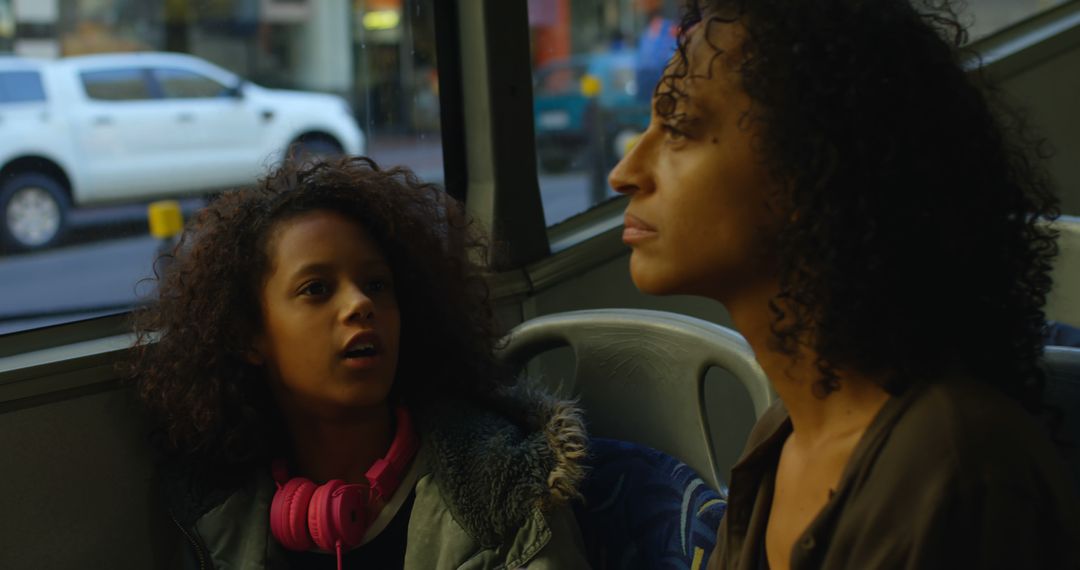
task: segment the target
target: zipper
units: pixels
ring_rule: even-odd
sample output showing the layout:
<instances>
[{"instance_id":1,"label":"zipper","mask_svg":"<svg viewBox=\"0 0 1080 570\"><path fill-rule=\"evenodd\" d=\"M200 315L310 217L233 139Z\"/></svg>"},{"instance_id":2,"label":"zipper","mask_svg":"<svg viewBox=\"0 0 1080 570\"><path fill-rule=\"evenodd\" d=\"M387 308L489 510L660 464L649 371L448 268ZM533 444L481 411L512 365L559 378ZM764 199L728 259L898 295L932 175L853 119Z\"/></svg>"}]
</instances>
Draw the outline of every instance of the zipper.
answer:
<instances>
[{"instance_id":1,"label":"zipper","mask_svg":"<svg viewBox=\"0 0 1080 570\"><path fill-rule=\"evenodd\" d=\"M208 566L201 546L198 542L184 527L174 516L170 515L170 516L177 527L187 539L195 551L199 561L199 570L208 570L209 566Z\"/></svg>"}]
</instances>

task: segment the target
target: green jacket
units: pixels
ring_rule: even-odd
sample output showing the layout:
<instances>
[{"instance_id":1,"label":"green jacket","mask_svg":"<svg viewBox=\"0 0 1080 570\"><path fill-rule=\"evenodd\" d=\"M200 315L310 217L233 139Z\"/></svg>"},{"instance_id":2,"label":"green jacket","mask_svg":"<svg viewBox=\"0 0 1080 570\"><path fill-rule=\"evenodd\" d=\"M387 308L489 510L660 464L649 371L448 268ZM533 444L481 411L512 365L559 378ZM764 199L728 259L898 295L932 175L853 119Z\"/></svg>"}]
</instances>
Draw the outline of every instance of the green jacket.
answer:
<instances>
[{"instance_id":1,"label":"green jacket","mask_svg":"<svg viewBox=\"0 0 1080 570\"><path fill-rule=\"evenodd\" d=\"M569 403L519 391L482 406L461 402L444 406L440 413L416 419L422 444L416 467L415 497L408 523L405 568L422 570L507 568L554 569L587 568L581 536L569 504L584 473L578 463L585 455L585 434L579 410ZM166 499L186 547L178 558L183 569L287 570L283 549L269 533L269 507L276 488L267 468L259 471L231 491L196 491L192 479L166 474Z\"/></svg>"}]
</instances>

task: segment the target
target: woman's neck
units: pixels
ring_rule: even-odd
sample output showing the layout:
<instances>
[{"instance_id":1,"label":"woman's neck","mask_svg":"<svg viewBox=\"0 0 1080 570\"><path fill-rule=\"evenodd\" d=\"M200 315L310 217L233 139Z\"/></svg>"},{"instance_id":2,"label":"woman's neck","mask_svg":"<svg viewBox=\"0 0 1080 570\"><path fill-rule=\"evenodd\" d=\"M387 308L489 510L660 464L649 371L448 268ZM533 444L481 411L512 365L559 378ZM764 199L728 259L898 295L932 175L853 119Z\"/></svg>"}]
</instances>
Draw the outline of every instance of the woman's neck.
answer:
<instances>
[{"instance_id":1,"label":"woman's neck","mask_svg":"<svg viewBox=\"0 0 1080 570\"><path fill-rule=\"evenodd\" d=\"M317 482L324 482L331 479L341 479L348 483L364 483L366 473L373 463L386 455L393 439L392 412L388 403L341 418L329 419L286 412L286 419L292 440L298 474Z\"/></svg>"},{"instance_id":2,"label":"woman's neck","mask_svg":"<svg viewBox=\"0 0 1080 570\"><path fill-rule=\"evenodd\" d=\"M768 301L776 295L772 289L726 304L735 325L754 350L757 360L789 413L796 436L801 443L812 447L838 441L857 440L869 425L890 396L873 378L842 370L836 371L839 388L822 398L814 387L821 375L817 367L817 355L811 350L800 345L798 355L790 355L776 350L771 341L773 337L771 323L775 320Z\"/></svg>"}]
</instances>

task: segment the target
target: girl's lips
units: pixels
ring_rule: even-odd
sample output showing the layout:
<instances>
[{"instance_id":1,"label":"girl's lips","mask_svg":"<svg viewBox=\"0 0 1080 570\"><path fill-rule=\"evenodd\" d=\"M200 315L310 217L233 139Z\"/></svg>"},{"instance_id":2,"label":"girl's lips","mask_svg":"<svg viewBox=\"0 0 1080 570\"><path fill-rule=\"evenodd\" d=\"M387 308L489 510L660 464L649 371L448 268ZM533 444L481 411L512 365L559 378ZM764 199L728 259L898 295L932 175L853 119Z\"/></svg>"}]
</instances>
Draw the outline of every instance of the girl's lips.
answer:
<instances>
[{"instance_id":1,"label":"girl's lips","mask_svg":"<svg viewBox=\"0 0 1080 570\"><path fill-rule=\"evenodd\" d=\"M654 227L633 215L627 212L624 218L624 231L622 236L622 240L625 244L630 245L656 236L657 232Z\"/></svg>"},{"instance_id":2,"label":"girl's lips","mask_svg":"<svg viewBox=\"0 0 1080 570\"><path fill-rule=\"evenodd\" d=\"M344 358L343 365L347 368L353 370L363 370L376 367L381 363L382 359L381 354L375 354L371 356Z\"/></svg>"}]
</instances>

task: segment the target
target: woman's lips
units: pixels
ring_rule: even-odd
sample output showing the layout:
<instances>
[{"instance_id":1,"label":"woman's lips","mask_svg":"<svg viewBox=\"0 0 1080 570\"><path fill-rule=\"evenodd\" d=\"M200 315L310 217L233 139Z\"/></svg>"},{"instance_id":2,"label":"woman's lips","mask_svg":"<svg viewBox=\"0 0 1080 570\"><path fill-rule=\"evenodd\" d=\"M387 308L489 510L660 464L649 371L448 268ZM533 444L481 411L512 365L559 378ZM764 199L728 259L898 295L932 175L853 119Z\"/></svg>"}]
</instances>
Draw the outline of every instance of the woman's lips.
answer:
<instances>
[{"instance_id":1,"label":"woman's lips","mask_svg":"<svg viewBox=\"0 0 1080 570\"><path fill-rule=\"evenodd\" d=\"M656 236L657 232L655 228L632 214L626 213L624 219L624 229L622 237L622 241L627 245L631 245Z\"/></svg>"}]
</instances>

